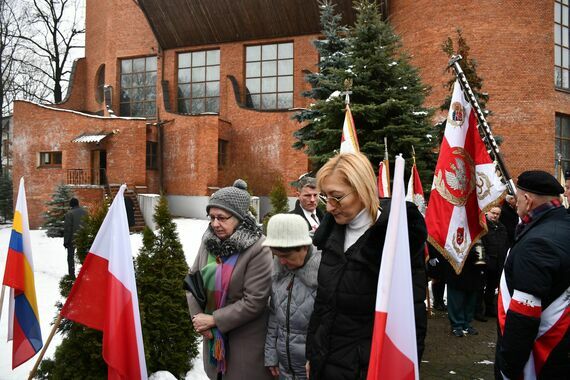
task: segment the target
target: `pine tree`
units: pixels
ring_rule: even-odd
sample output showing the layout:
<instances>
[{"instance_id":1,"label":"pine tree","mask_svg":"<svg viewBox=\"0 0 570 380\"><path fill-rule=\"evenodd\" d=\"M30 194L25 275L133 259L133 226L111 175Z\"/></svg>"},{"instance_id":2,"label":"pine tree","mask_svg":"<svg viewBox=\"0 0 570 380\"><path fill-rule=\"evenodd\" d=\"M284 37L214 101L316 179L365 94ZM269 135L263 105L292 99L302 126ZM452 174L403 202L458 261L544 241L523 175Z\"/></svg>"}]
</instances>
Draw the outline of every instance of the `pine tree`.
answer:
<instances>
[{"instance_id":1,"label":"pine tree","mask_svg":"<svg viewBox=\"0 0 570 380\"><path fill-rule=\"evenodd\" d=\"M50 201L46 202L48 209L44 216L45 222L43 227L47 230L45 234L49 237L63 237L64 231L64 218L66 213L69 209L69 200L73 197L73 193L70 187L60 183L57 187Z\"/></svg>"},{"instance_id":2,"label":"pine tree","mask_svg":"<svg viewBox=\"0 0 570 380\"><path fill-rule=\"evenodd\" d=\"M43 359L39 368L37 377L41 379L75 379L79 376L83 379L101 379L107 377L107 366L102 357L102 335L100 331L88 328L81 324L64 319L57 330L63 336L61 344L57 347L53 359ZM75 235L76 254L82 264L109 209L105 203L102 207L87 215L82 226ZM69 295L74 279L66 275L60 280L60 294L65 298ZM58 301L57 306L59 311L63 305Z\"/></svg>"},{"instance_id":3,"label":"pine tree","mask_svg":"<svg viewBox=\"0 0 570 380\"><path fill-rule=\"evenodd\" d=\"M409 57L404 53L398 37L387 23L382 20L377 3L369 0L356 2L357 19L342 45L344 49L337 52L337 56L342 58L338 65L328 71L321 72L319 83L330 85L329 89L343 90L346 79L352 82L350 104L355 124L361 151L375 164L380 162L384 155L384 137L388 138L388 150L391 157L401 152L407 157L411 157L412 145L415 149L418 168L424 182L428 182L435 166L433 151L435 142L430 137L434 130L430 121L433 111L422 105L429 89L420 82L418 70L409 63ZM316 165L321 166L339 148L345 109L344 98L340 97L317 98L310 108L313 114L306 112L300 115L308 115L311 119L296 118L309 123L295 135L299 140L295 147L304 146L307 153ZM321 15L329 15L331 6L325 4L321 9ZM323 33L328 32L324 24Z\"/></svg>"},{"instance_id":4,"label":"pine tree","mask_svg":"<svg viewBox=\"0 0 570 380\"><path fill-rule=\"evenodd\" d=\"M155 234L147 227L143 233L143 244L135 263L139 301L147 367L150 373L160 370L166 370L178 377L183 377L192 367L191 363L198 353L197 343L198 339L192 325L188 309L185 293L182 287L183 279L188 272L188 268L182 246L179 240L175 225L169 212L166 197L162 196L155 210L154 219L157 229Z\"/></svg>"},{"instance_id":5,"label":"pine tree","mask_svg":"<svg viewBox=\"0 0 570 380\"><path fill-rule=\"evenodd\" d=\"M10 174L5 170L0 176L0 217L3 223L4 223L8 220L12 219L13 215L13 194L12 179Z\"/></svg>"}]
</instances>

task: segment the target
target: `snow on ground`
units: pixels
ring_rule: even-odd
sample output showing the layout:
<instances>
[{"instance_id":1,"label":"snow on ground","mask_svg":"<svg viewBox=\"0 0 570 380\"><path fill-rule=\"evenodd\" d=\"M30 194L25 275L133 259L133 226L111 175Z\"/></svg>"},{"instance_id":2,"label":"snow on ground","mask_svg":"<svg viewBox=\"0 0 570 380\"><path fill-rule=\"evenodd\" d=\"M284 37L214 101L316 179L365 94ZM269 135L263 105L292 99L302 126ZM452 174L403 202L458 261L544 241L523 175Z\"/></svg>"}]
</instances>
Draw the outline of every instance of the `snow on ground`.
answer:
<instances>
[{"instance_id":1,"label":"snow on ground","mask_svg":"<svg viewBox=\"0 0 570 380\"><path fill-rule=\"evenodd\" d=\"M30 230L35 273L36 294L40 318L40 323L44 345L52 329L51 323L56 317L55 303L59 300L63 301L59 293L59 282L61 277L67 273L66 251L63 246L63 238L48 238L42 230ZM12 342L7 343L8 306L9 288L6 288L0 322L0 380L9 379L27 379L30 371L33 367L39 354L34 357L14 370L11 369L12 347ZM192 264L197 253L202 235L206 228L208 222L204 220L188 219L175 219L180 240L183 246L188 264ZM4 270L11 231L11 225L0 225L0 278L3 278ZM186 375L186 380L207 380L203 367L201 353L199 357L194 362L194 368ZM130 234L133 255L136 256L142 244L142 234ZM56 333L46 352L45 357L53 357L56 347L61 343L61 335ZM166 373L161 372L152 377L155 379L169 379Z\"/></svg>"}]
</instances>

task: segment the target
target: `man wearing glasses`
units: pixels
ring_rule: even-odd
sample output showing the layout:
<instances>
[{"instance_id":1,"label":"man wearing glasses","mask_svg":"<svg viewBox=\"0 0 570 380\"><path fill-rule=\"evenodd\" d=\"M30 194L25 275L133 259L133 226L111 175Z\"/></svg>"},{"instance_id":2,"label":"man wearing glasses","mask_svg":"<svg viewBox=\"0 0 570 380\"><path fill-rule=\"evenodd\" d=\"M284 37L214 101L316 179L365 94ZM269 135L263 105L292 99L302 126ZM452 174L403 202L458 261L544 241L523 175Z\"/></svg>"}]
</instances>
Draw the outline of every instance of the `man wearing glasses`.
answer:
<instances>
[{"instance_id":1,"label":"man wearing glasses","mask_svg":"<svg viewBox=\"0 0 570 380\"><path fill-rule=\"evenodd\" d=\"M299 179L297 187L298 188L297 195L298 198L295 204L295 208L289 212L291 213L298 214L304 218L307 223L310 232L314 233L318 227L324 215L324 213L317 207L319 199L316 184L316 179L307 175L304 175Z\"/></svg>"}]
</instances>

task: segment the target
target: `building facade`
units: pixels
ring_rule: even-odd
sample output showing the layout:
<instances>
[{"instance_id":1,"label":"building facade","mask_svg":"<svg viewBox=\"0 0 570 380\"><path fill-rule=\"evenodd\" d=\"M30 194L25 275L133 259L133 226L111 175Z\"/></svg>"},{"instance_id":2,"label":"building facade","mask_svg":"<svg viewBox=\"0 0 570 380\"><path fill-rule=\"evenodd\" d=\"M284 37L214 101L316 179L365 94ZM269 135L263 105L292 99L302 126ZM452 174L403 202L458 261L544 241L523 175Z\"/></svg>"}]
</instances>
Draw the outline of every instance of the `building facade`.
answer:
<instances>
[{"instance_id":1,"label":"building facade","mask_svg":"<svg viewBox=\"0 0 570 380\"><path fill-rule=\"evenodd\" d=\"M76 61L67 98L62 104L47 106L18 100L14 106L13 179L26 178L31 227L41 226L45 204L58 184L69 183L85 205L95 205L103 198L106 184L125 183L141 192L167 194L174 215L203 217L208 194L240 177L246 179L255 195L267 195L277 180L287 184L310 169L306 155L292 148L294 131L301 127L291 119L296 109L309 105L301 93L309 88L303 73L315 70L319 58L312 42L320 36L318 1L215 0L203 1L171 0L86 0L86 57ZM444 86L450 76L444 72L448 58L441 50L442 43L460 27L469 44L490 99L488 106L494 113L490 120L495 134L503 137L502 151L512 176L532 167L554 172L557 153L561 153L563 165L570 165L569 0L534 1L394 0L381 2L387 19L402 38L403 46L419 69L423 82L433 88L427 104L437 108L448 93ZM350 0L335 0L345 24L353 24L355 17Z\"/></svg>"}]
</instances>

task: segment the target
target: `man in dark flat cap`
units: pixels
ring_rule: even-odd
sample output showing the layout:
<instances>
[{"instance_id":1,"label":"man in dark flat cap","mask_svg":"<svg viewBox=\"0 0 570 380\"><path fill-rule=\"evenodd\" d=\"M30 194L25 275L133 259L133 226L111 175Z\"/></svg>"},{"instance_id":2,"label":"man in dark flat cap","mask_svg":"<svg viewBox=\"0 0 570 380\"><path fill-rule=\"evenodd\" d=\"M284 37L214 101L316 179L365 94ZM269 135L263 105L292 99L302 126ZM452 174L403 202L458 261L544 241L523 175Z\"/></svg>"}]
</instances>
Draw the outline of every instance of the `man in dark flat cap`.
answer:
<instances>
[{"instance_id":1,"label":"man in dark flat cap","mask_svg":"<svg viewBox=\"0 0 570 380\"><path fill-rule=\"evenodd\" d=\"M522 221L517 227L515 240L506 260L500 284L498 312L498 339L496 349L495 371L497 378L517 379L522 378L560 379L568 378L570 370L570 216L561 205L560 194L564 193L564 189L552 175L543 171L525 171L518 178L516 200L517 212Z\"/></svg>"}]
</instances>

